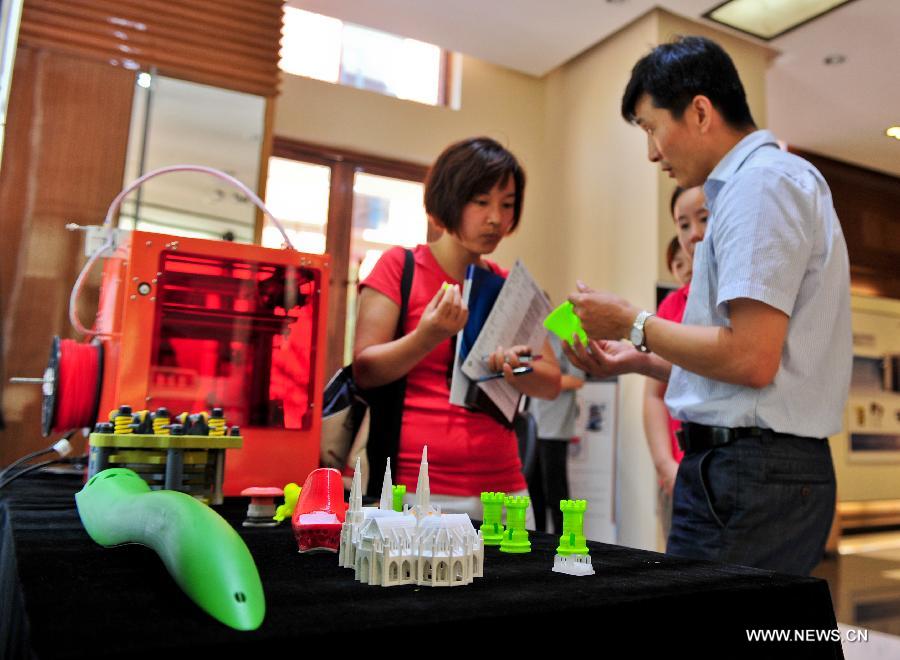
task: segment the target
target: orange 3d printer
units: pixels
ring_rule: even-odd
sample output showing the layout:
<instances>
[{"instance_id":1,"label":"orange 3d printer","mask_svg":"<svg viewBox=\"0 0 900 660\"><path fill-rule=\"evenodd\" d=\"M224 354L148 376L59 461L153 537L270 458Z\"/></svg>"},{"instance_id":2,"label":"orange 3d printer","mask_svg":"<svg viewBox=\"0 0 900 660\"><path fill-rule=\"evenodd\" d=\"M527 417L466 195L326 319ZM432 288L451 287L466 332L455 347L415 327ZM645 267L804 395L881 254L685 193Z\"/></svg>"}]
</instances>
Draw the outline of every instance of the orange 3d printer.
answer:
<instances>
[{"instance_id":1,"label":"orange 3d printer","mask_svg":"<svg viewBox=\"0 0 900 660\"><path fill-rule=\"evenodd\" d=\"M242 448L226 450L224 495L237 495L248 486L282 485L302 478L318 465L329 272L329 256L299 253L290 247L278 250L249 245L113 229L112 218L125 195L151 176L177 169L205 171L238 186L267 214L263 203L241 183L220 172L197 166L177 166L152 172L134 182L114 200L103 226L89 228L90 257L73 289L69 312L74 326L90 339L89 343L55 339L44 381L44 434L92 426L121 404L175 413L224 409L228 427L239 426ZM74 307L87 272L101 258L105 259L97 320L92 330L81 327Z\"/></svg>"}]
</instances>

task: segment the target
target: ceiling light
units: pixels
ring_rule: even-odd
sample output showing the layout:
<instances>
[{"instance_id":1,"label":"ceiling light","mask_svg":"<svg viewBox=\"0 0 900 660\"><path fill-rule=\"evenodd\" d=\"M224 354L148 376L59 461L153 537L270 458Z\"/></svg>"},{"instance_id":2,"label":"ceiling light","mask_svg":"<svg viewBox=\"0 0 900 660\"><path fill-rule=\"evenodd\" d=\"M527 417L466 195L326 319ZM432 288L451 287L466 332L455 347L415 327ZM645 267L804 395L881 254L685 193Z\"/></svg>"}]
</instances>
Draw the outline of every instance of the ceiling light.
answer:
<instances>
[{"instance_id":1,"label":"ceiling light","mask_svg":"<svg viewBox=\"0 0 900 660\"><path fill-rule=\"evenodd\" d=\"M896 138L894 139L900 140L900 126L893 126L885 130L886 136Z\"/></svg>"},{"instance_id":2,"label":"ceiling light","mask_svg":"<svg viewBox=\"0 0 900 660\"><path fill-rule=\"evenodd\" d=\"M853 0L728 0L702 15L709 19L765 40L771 40Z\"/></svg>"},{"instance_id":3,"label":"ceiling light","mask_svg":"<svg viewBox=\"0 0 900 660\"><path fill-rule=\"evenodd\" d=\"M137 83L140 87L144 88L148 88L151 86L152 78L151 74L146 72L142 72L138 74Z\"/></svg>"}]
</instances>

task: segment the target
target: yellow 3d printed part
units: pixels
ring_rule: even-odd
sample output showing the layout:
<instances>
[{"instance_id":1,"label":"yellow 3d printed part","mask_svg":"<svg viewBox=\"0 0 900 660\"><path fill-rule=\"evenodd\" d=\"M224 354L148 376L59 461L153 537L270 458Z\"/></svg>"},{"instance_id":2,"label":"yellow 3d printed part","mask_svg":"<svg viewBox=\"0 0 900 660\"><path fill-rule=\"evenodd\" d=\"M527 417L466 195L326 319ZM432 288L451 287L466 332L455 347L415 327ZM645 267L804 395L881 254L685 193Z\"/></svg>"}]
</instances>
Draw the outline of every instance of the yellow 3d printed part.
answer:
<instances>
[{"instance_id":1,"label":"yellow 3d printed part","mask_svg":"<svg viewBox=\"0 0 900 660\"><path fill-rule=\"evenodd\" d=\"M284 503L278 506L273 519L279 523L292 517L302 489L298 484L292 482L284 486L283 492L284 494Z\"/></svg>"}]
</instances>

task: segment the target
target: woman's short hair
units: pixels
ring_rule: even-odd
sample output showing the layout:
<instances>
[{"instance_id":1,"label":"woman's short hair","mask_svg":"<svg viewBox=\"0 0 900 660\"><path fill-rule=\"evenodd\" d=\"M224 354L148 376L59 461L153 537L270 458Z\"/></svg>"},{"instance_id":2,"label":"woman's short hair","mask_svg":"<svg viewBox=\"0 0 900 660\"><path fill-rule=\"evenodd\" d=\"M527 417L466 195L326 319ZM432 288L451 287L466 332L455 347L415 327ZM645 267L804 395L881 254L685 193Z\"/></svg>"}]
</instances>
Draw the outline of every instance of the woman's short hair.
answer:
<instances>
[{"instance_id":1,"label":"woman's short hair","mask_svg":"<svg viewBox=\"0 0 900 660\"><path fill-rule=\"evenodd\" d=\"M677 237L677 236L672 238L667 247L666 252L666 261L669 272L672 272L673 268L673 263L678 251L682 249L682 247Z\"/></svg>"},{"instance_id":2,"label":"woman's short hair","mask_svg":"<svg viewBox=\"0 0 900 660\"><path fill-rule=\"evenodd\" d=\"M511 176L515 183L515 196L513 222L511 231L517 227L520 218L525 188L525 173L515 156L496 141L487 137L474 137L452 144L443 151L429 170L425 183L424 199L426 212L451 233L458 232L463 209L468 202L478 195L488 193L497 183L504 187Z\"/></svg>"},{"instance_id":3,"label":"woman's short hair","mask_svg":"<svg viewBox=\"0 0 900 660\"><path fill-rule=\"evenodd\" d=\"M679 197L688 189L678 186L674 190L670 199L670 212L673 219L677 221L677 219L675 216L675 206Z\"/></svg>"}]
</instances>

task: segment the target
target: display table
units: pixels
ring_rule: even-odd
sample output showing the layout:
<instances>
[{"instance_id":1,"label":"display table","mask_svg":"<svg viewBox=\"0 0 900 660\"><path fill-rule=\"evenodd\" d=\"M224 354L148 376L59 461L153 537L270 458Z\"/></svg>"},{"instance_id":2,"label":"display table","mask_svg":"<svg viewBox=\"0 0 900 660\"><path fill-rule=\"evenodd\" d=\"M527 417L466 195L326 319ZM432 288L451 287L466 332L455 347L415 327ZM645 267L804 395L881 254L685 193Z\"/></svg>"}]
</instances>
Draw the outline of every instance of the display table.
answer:
<instances>
[{"instance_id":1,"label":"display table","mask_svg":"<svg viewBox=\"0 0 900 660\"><path fill-rule=\"evenodd\" d=\"M0 492L0 657L205 657L212 652L234 651L253 658L302 657L308 652L344 654L355 648L409 659L446 653L510 658L512 650L549 644L553 654L645 658L648 651L676 653L680 657L842 657L840 642L748 642L747 629L833 630L837 627L826 581L795 577L737 566L687 560L612 545L589 543L596 576L576 577L551 573L556 538L533 533L531 554L511 556L486 547L484 577L462 588L372 587L355 582L352 570L339 568L335 553L298 554L289 524L274 528L241 528L246 503L238 500L217 508L240 531L256 561L266 594L267 612L263 625L255 632L236 632L207 616L179 590L154 552L137 544L107 549L94 544L81 526L72 494L82 486L79 478L44 475L23 478Z\"/></svg>"}]
</instances>

